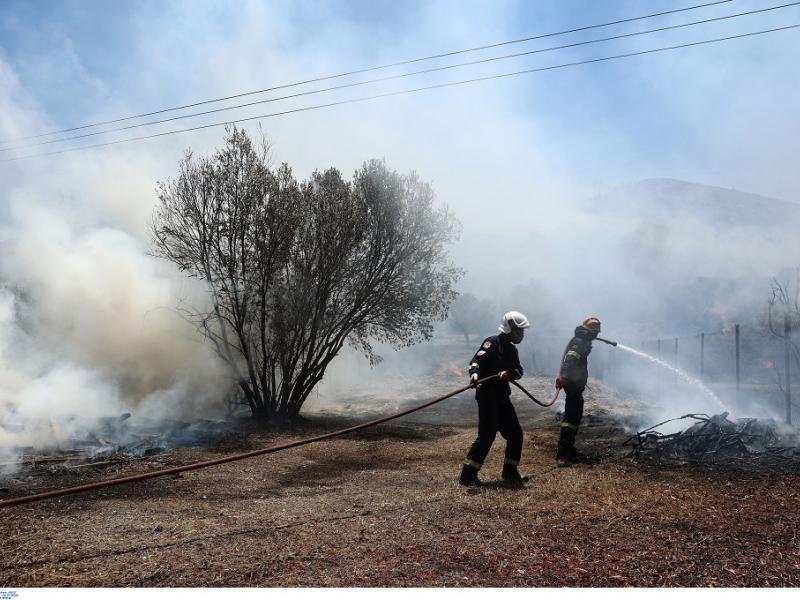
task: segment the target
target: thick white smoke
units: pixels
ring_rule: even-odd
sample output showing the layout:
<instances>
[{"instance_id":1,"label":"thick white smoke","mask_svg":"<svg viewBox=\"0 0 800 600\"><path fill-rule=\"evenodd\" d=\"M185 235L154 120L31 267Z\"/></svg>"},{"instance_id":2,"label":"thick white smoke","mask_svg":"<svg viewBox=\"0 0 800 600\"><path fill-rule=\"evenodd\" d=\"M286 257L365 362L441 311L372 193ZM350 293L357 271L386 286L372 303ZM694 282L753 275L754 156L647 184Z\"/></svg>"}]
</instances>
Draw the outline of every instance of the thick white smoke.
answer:
<instances>
[{"instance_id":1,"label":"thick white smoke","mask_svg":"<svg viewBox=\"0 0 800 600\"><path fill-rule=\"evenodd\" d=\"M0 217L0 451L8 455L21 448L68 447L98 423L96 419L131 412L134 419L184 419L220 417L233 380L199 333L174 310L178 305L201 307L208 301L200 283L188 281L169 264L149 256L149 222L156 199L153 186L160 173L169 172L174 163L148 151L134 156L106 151L92 156L56 158L35 163L6 163ZM8 139L52 128L14 72L0 54L0 139Z\"/></svg>"},{"instance_id":2,"label":"thick white smoke","mask_svg":"<svg viewBox=\"0 0 800 600\"><path fill-rule=\"evenodd\" d=\"M0 448L63 446L92 427L98 418L127 412L150 419L183 419L219 417L232 382L225 367L193 327L174 310L182 302L195 308L206 303L206 294L198 282L189 282L168 264L149 256L146 237L133 235L135 230L146 231L146 224L126 217L126 211L113 211L118 189L108 176L85 202L75 195L64 203L50 202L26 195L15 198L4 237L0 273L0 364ZM94 208L104 188L110 200L103 212ZM140 200L152 207L152 197Z\"/></svg>"},{"instance_id":3,"label":"thick white smoke","mask_svg":"<svg viewBox=\"0 0 800 600\"><path fill-rule=\"evenodd\" d=\"M75 228L57 215L30 208L17 213L15 238L6 241L0 276L4 284L0 306L0 348L3 366L0 376L0 446L57 446L91 425L95 419L127 411L153 418L183 418L220 415L225 394L231 382L225 369L189 323L185 322L173 309L181 298L188 303L204 301L202 291L196 291L166 265L147 255L145 245L120 229L94 226Z\"/></svg>"}]
</instances>

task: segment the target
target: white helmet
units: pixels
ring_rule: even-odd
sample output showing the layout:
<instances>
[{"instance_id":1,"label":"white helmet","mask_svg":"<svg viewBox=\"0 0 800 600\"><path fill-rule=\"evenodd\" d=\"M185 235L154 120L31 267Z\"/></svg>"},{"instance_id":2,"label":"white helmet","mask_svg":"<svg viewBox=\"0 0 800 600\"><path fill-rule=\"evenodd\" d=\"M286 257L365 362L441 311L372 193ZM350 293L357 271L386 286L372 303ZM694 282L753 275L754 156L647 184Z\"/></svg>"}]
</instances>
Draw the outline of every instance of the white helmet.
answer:
<instances>
[{"instance_id":1,"label":"white helmet","mask_svg":"<svg viewBox=\"0 0 800 600\"><path fill-rule=\"evenodd\" d=\"M506 334L510 334L513 329L522 329L530 327L530 324L525 315L517 311L510 311L505 314L500 325L499 330Z\"/></svg>"}]
</instances>

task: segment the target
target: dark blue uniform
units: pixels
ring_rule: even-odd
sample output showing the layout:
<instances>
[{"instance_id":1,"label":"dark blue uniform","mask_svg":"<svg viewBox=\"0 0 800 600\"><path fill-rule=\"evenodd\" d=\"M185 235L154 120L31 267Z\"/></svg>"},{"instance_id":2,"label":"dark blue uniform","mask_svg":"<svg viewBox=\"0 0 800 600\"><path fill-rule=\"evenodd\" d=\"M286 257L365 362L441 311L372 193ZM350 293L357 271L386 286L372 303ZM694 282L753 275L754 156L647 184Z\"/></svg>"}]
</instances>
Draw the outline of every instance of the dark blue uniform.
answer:
<instances>
[{"instance_id":1,"label":"dark blue uniform","mask_svg":"<svg viewBox=\"0 0 800 600\"><path fill-rule=\"evenodd\" d=\"M574 444L577 432L581 422L584 408L583 392L586 386L588 378L588 356L592 349L592 341L596 335L588 329L582 325L575 328L575 335L566 346L560 368L560 376L566 396L564 416L561 426L561 433L559 443L559 451L564 452L574 451Z\"/></svg>"},{"instance_id":2,"label":"dark blue uniform","mask_svg":"<svg viewBox=\"0 0 800 600\"><path fill-rule=\"evenodd\" d=\"M521 457L523 434L515 410L510 400L510 383L495 379L476 388L476 397L479 415L478 434L468 453L464 464L480 470L498 431L506 439L505 464L517 466ZM476 373L480 379L508 370L512 381L522 377L523 373L516 346L503 334L486 338L472 359L469 366L469 375Z\"/></svg>"}]
</instances>

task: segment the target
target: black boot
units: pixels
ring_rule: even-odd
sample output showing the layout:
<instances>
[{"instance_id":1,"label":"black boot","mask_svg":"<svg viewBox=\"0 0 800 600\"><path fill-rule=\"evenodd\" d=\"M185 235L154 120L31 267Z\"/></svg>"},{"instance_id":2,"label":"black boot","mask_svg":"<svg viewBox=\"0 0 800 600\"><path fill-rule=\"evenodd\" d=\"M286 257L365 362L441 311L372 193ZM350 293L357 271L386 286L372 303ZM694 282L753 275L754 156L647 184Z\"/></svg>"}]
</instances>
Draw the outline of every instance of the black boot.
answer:
<instances>
[{"instance_id":1,"label":"black boot","mask_svg":"<svg viewBox=\"0 0 800 600\"><path fill-rule=\"evenodd\" d=\"M597 457L585 454L577 450L574 446L570 446L559 444L556 459L578 464L595 464L600 461Z\"/></svg>"},{"instance_id":2,"label":"black boot","mask_svg":"<svg viewBox=\"0 0 800 600\"><path fill-rule=\"evenodd\" d=\"M574 445L577 432L577 427L573 425L568 425L565 420L561 426L557 452L556 457L557 460L566 460L572 462L572 459L577 455L577 451Z\"/></svg>"},{"instance_id":3,"label":"black boot","mask_svg":"<svg viewBox=\"0 0 800 600\"><path fill-rule=\"evenodd\" d=\"M568 460L573 457L576 453L576 449L571 445L567 445L560 442L559 441L556 457L557 460Z\"/></svg>"},{"instance_id":4,"label":"black boot","mask_svg":"<svg viewBox=\"0 0 800 600\"><path fill-rule=\"evenodd\" d=\"M461 472L458 483L463 486L474 487L479 486L483 483L478 478L478 469L469 465L464 465Z\"/></svg>"},{"instance_id":5,"label":"black boot","mask_svg":"<svg viewBox=\"0 0 800 600\"><path fill-rule=\"evenodd\" d=\"M522 475L520 474L516 465L505 463L503 467L502 474L502 479L506 481L512 482L523 483L529 481L529 477L526 475Z\"/></svg>"}]
</instances>

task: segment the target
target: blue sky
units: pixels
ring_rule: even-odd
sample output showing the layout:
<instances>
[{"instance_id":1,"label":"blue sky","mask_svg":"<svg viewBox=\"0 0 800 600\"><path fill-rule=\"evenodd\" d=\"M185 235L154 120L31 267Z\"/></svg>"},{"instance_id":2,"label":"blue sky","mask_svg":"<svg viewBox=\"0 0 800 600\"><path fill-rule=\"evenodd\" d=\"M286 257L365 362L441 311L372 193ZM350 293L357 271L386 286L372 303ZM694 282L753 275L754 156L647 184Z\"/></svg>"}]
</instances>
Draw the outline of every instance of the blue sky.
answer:
<instances>
[{"instance_id":1,"label":"blue sky","mask_svg":"<svg viewBox=\"0 0 800 600\"><path fill-rule=\"evenodd\" d=\"M58 128L339 71L571 27L686 6L692 2L613 0L606 1L438 2L118 2L78 1L28 2L5 0L0 15L0 57L12 71L32 108L46 125ZM797 84L790 81L800 33L793 31L756 39L527 76L448 91L424 93L401 104L432 111L453 100L465 104L485 100L481 110L520 128L536 127L540 136L535 145L550 154L586 155L594 143L603 160L584 160L572 165L557 156L545 170L584 173L583 187L594 189L637 178L637 174L684 177L788 198L797 182L781 183L742 178L738 165L697 165L698 157L713 150L697 132L700 125L718 127L728 135L732 126L716 109L733 95L748 113L789 109L797 98ZM800 6L780 12L691 29L524 58L427 78L430 82L538 66L723 35L800 20ZM772 5L765 1L742 0L658 19L509 47L469 56L485 56L720 15ZM328 110L328 121L360 114L360 106ZM746 86L755 76L765 78L755 90ZM768 98L761 84L775 87L775 94ZM326 163L336 163L337 156L319 156ZM798 131L795 118L786 133ZM730 70L727 78L717 78L722 69ZM394 109L398 101L380 101Z\"/></svg>"}]
</instances>

